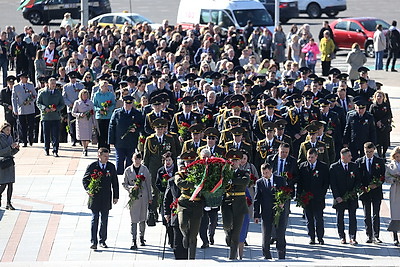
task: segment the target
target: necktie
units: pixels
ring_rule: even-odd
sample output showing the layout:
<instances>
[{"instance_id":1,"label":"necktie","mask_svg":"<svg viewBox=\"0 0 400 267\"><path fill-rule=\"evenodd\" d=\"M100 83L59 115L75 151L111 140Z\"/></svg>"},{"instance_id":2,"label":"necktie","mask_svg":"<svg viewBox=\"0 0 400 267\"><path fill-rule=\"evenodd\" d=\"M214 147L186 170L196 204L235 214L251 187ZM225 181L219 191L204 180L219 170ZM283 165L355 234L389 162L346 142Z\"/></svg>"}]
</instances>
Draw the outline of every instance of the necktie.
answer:
<instances>
[{"instance_id":1,"label":"necktie","mask_svg":"<svg viewBox=\"0 0 400 267\"><path fill-rule=\"evenodd\" d=\"M159 142L161 145L162 141L162 138L160 136L159 138Z\"/></svg>"},{"instance_id":2,"label":"necktie","mask_svg":"<svg viewBox=\"0 0 400 267\"><path fill-rule=\"evenodd\" d=\"M24 92L26 88L24 83L23 86Z\"/></svg>"},{"instance_id":3,"label":"necktie","mask_svg":"<svg viewBox=\"0 0 400 267\"><path fill-rule=\"evenodd\" d=\"M73 89L76 90L76 87L74 83L73 85Z\"/></svg>"},{"instance_id":4,"label":"necktie","mask_svg":"<svg viewBox=\"0 0 400 267\"><path fill-rule=\"evenodd\" d=\"M271 179L267 179L267 188L270 189L271 189Z\"/></svg>"},{"instance_id":5,"label":"necktie","mask_svg":"<svg viewBox=\"0 0 400 267\"><path fill-rule=\"evenodd\" d=\"M348 166L349 165L345 164L345 169L346 173L348 170Z\"/></svg>"},{"instance_id":6,"label":"necktie","mask_svg":"<svg viewBox=\"0 0 400 267\"><path fill-rule=\"evenodd\" d=\"M106 164L102 164L102 168L104 172L106 168Z\"/></svg>"},{"instance_id":7,"label":"necktie","mask_svg":"<svg viewBox=\"0 0 400 267\"><path fill-rule=\"evenodd\" d=\"M345 112L347 112L347 107L345 101L346 100L342 100L342 106Z\"/></svg>"},{"instance_id":8,"label":"necktie","mask_svg":"<svg viewBox=\"0 0 400 267\"><path fill-rule=\"evenodd\" d=\"M368 159L368 172L371 173L372 159Z\"/></svg>"},{"instance_id":9,"label":"necktie","mask_svg":"<svg viewBox=\"0 0 400 267\"><path fill-rule=\"evenodd\" d=\"M314 164L310 164L310 169L313 170L314 170Z\"/></svg>"},{"instance_id":10,"label":"necktie","mask_svg":"<svg viewBox=\"0 0 400 267\"><path fill-rule=\"evenodd\" d=\"M284 171L284 160L282 159L280 159L279 175L280 173L281 175Z\"/></svg>"}]
</instances>

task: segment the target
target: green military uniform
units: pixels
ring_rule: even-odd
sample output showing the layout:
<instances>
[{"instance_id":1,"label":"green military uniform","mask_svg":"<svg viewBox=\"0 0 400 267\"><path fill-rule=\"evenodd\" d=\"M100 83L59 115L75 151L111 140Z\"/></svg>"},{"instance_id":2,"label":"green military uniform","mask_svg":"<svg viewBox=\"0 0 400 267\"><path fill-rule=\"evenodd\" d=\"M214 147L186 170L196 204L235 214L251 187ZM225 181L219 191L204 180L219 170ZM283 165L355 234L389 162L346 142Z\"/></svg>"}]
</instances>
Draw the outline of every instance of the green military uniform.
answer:
<instances>
[{"instance_id":1,"label":"green military uniform","mask_svg":"<svg viewBox=\"0 0 400 267\"><path fill-rule=\"evenodd\" d=\"M195 259L197 242L197 236L200 228L200 224L202 216L205 201L200 197L195 198L192 202L189 200L193 192L196 185L193 183L186 180L186 172L177 172L175 175L175 182L178 187L181 191L181 194L178 200L178 216L179 226L183 236L183 247L189 249L189 259ZM190 159L194 160L195 156L192 150L191 153L184 153L187 154L191 154ZM181 160L188 160L183 153L181 156Z\"/></svg>"},{"instance_id":2,"label":"green military uniform","mask_svg":"<svg viewBox=\"0 0 400 267\"><path fill-rule=\"evenodd\" d=\"M330 163L329 154L328 156L328 151L324 142L318 140L313 144L311 143L311 139L301 143L298 156L298 162L299 164L303 162L307 161L307 151L311 148L315 147L318 151L318 159L328 164ZM317 126L313 124L309 124L305 129L309 132L310 136L312 134L316 134L318 130Z\"/></svg>"},{"instance_id":3,"label":"green military uniform","mask_svg":"<svg viewBox=\"0 0 400 267\"><path fill-rule=\"evenodd\" d=\"M232 149L243 150L247 152L249 162L253 162L252 148L251 144L243 140L238 143L236 143L233 139L232 141L226 142L225 145L226 153L230 150ZM240 136L243 137L244 132L243 128L239 127L235 127L237 128L232 128L230 131L232 135L236 136Z\"/></svg>"},{"instance_id":4,"label":"green military uniform","mask_svg":"<svg viewBox=\"0 0 400 267\"><path fill-rule=\"evenodd\" d=\"M248 184L250 180L248 172L238 169L234 170L234 176L226 188L226 193L223 200L222 209L223 226L226 236L226 242L229 247L230 245L230 254L229 259L236 259L240 234L245 214L249 212L246 200L245 191ZM233 160L240 160L242 157L242 152L232 150L227 153L227 158Z\"/></svg>"},{"instance_id":5,"label":"green military uniform","mask_svg":"<svg viewBox=\"0 0 400 267\"><path fill-rule=\"evenodd\" d=\"M317 136L317 140L321 141L325 143L325 146L328 152L329 160L331 162L327 162L328 164L329 165L335 162L336 160L336 153L334 139L332 136L325 133L322 133L322 135L321 136ZM321 130L322 127L322 132L323 132L324 126L325 126L325 122L323 120L322 122L318 121L312 121L311 123L315 125ZM309 140L309 136L308 136L306 140Z\"/></svg>"},{"instance_id":6,"label":"green military uniform","mask_svg":"<svg viewBox=\"0 0 400 267\"><path fill-rule=\"evenodd\" d=\"M193 151L197 152L197 149L200 147L205 145L206 143L205 141L200 138L200 136L197 136L201 139L197 142L194 142L194 137L193 135L200 135L202 132L204 128L204 125L202 124L195 124L191 126L190 126L188 130L191 134L192 134L192 139L188 140L184 142L182 148L182 152L180 153L184 153L189 151Z\"/></svg>"},{"instance_id":7,"label":"green military uniform","mask_svg":"<svg viewBox=\"0 0 400 267\"><path fill-rule=\"evenodd\" d=\"M156 183L157 172L159 168L163 166L162 160L162 156L168 151L172 153L172 158L176 159L178 154L176 149L177 149L173 136L169 134L164 134L158 138L156 134L152 134L146 138L144 149L144 156L143 158L145 166L148 166L152 179L153 197L153 201L151 205L151 210L152 208L157 215L156 211L158 204L159 189L156 186L155 181ZM156 120L152 123L154 128L161 127L166 127L168 123L167 120L161 118Z\"/></svg>"},{"instance_id":8,"label":"green military uniform","mask_svg":"<svg viewBox=\"0 0 400 267\"><path fill-rule=\"evenodd\" d=\"M260 170L260 166L264 163L267 157L267 156L272 155L277 153L279 147L282 142L278 140L275 137L269 141L267 137L266 138L258 141L256 147L256 151L254 163L255 166L258 171ZM271 122L267 121L269 122L264 122L263 127L263 131L265 132L266 131L270 133L273 132L275 127L276 127L275 123Z\"/></svg>"},{"instance_id":9,"label":"green military uniform","mask_svg":"<svg viewBox=\"0 0 400 267\"><path fill-rule=\"evenodd\" d=\"M219 145L218 144L217 140L219 135L219 131L216 128L210 127L203 132L207 140L209 138L214 138L215 140L215 145L211 147L209 147L208 143L205 145L199 148L198 147L197 154L200 155L200 152L204 149L209 149L213 157L214 156L224 157L226 152L224 147Z\"/></svg>"}]
</instances>

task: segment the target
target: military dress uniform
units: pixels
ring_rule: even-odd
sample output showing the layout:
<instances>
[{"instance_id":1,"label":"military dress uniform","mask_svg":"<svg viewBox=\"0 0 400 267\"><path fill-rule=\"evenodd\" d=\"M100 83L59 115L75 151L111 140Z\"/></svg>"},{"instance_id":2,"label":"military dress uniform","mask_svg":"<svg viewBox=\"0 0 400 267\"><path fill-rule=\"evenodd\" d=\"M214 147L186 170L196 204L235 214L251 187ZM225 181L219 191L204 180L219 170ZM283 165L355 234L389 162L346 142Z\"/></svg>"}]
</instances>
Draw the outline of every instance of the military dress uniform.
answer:
<instances>
[{"instance_id":1,"label":"military dress uniform","mask_svg":"<svg viewBox=\"0 0 400 267\"><path fill-rule=\"evenodd\" d=\"M178 216L179 226L183 236L183 247L189 250L189 259L195 259L196 254L197 236L200 228L200 224L205 203L203 197L197 197L192 200L194 201L189 200L196 185L193 183L186 180L186 173L182 172L177 172L175 175L175 182L178 187L181 191L181 194L178 200Z\"/></svg>"},{"instance_id":2,"label":"military dress uniform","mask_svg":"<svg viewBox=\"0 0 400 267\"><path fill-rule=\"evenodd\" d=\"M201 116L199 113L191 111L190 113L186 114L182 111L175 114L171 124L171 131L177 133L179 132L179 128L182 123L187 123L190 125L197 123L201 123ZM185 141L190 139L188 132L187 133L183 138Z\"/></svg>"},{"instance_id":3,"label":"military dress uniform","mask_svg":"<svg viewBox=\"0 0 400 267\"><path fill-rule=\"evenodd\" d=\"M296 108L298 107L293 107L288 109L288 111L285 117L288 123L287 124L285 130L286 128L286 134L287 134L292 138L293 142L293 150L297 152L299 148L301 143L305 140L305 136L301 134L303 129L307 124L308 122L304 116L304 108L302 107ZM301 98L302 99L300 95L294 96L291 97L296 101L301 101ZM295 136L297 134L301 135L299 139L296 139Z\"/></svg>"},{"instance_id":4,"label":"military dress uniform","mask_svg":"<svg viewBox=\"0 0 400 267\"><path fill-rule=\"evenodd\" d=\"M192 139L191 139L184 142L183 144L181 153L184 153L190 151L194 151L196 154L199 147L206 145L206 141L202 139L201 138L200 134L202 133L204 124L195 124L190 127L189 128L188 130L193 136L194 134L199 135L199 139L196 143L193 137Z\"/></svg>"},{"instance_id":5,"label":"military dress uniform","mask_svg":"<svg viewBox=\"0 0 400 267\"><path fill-rule=\"evenodd\" d=\"M230 245L230 254L229 259L236 259L240 234L245 214L249 212L246 200L245 191L248 184L250 180L248 172L238 169L234 170L234 175L233 179L229 181L226 189L226 193L223 200L222 209L223 226L226 236L226 242L229 247ZM242 158L242 152L232 150L227 153L227 159L238 160Z\"/></svg>"},{"instance_id":6,"label":"military dress uniform","mask_svg":"<svg viewBox=\"0 0 400 267\"><path fill-rule=\"evenodd\" d=\"M327 164L331 163L330 162L328 151L328 150L325 143L321 141L317 140L315 144L311 144L311 140L307 140L300 145L300 148L298 158L298 162L299 164L306 161L307 159L307 151L311 148L316 148L318 151L318 159Z\"/></svg>"},{"instance_id":7,"label":"military dress uniform","mask_svg":"<svg viewBox=\"0 0 400 267\"><path fill-rule=\"evenodd\" d=\"M247 153L249 162L253 162L252 148L251 144L246 142L247 141L242 140L238 143L234 140L230 141L225 143L226 154L229 150L234 149L239 150L243 152L244 151ZM229 131L235 136L241 136L242 138L240 139L243 139L243 134L244 132L243 128L237 127L235 128L233 128Z\"/></svg>"},{"instance_id":8,"label":"military dress uniform","mask_svg":"<svg viewBox=\"0 0 400 267\"><path fill-rule=\"evenodd\" d=\"M30 144L33 144L34 132L35 105L37 94L33 84L31 83L27 83L23 84L21 82L14 86L12 93L12 102L13 110L14 114L17 114L17 119L21 125L22 141L25 147L29 141ZM28 76L24 73L19 75L19 77Z\"/></svg>"}]
</instances>

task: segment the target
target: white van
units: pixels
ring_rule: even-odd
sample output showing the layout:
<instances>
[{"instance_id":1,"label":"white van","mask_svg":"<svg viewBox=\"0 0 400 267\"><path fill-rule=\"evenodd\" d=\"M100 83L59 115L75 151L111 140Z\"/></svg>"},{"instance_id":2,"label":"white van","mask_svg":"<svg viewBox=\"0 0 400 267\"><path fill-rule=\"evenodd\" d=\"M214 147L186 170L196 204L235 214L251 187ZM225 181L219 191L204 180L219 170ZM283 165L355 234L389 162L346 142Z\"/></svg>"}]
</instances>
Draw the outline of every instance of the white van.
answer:
<instances>
[{"instance_id":1,"label":"white van","mask_svg":"<svg viewBox=\"0 0 400 267\"><path fill-rule=\"evenodd\" d=\"M248 20L252 21L254 27L268 27L271 32L273 32L274 23L271 16L266 10L263 4L255 0L204 0L200 1L186 0L181 0L178 11L177 19L177 23L183 26L184 29L189 29L193 28L193 25L198 23L203 26L210 22L211 22L225 30L231 26L235 26L237 30L243 29L246 25Z\"/></svg>"},{"instance_id":2,"label":"white van","mask_svg":"<svg viewBox=\"0 0 400 267\"><path fill-rule=\"evenodd\" d=\"M322 13L324 13L330 18L332 18L336 16L339 12L344 11L347 9L346 0L298 0L298 8L300 13L306 13L308 14L310 18L318 18L320 17Z\"/></svg>"}]
</instances>

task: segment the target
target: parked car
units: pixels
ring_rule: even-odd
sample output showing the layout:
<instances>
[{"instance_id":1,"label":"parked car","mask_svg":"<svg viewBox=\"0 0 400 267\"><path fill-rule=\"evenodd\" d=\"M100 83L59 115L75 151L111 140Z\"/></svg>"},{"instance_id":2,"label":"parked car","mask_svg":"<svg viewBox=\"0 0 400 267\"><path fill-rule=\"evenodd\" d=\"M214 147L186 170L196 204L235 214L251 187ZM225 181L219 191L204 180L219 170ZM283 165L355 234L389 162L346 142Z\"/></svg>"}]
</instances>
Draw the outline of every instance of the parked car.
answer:
<instances>
[{"instance_id":1,"label":"parked car","mask_svg":"<svg viewBox=\"0 0 400 267\"><path fill-rule=\"evenodd\" d=\"M287 23L290 19L295 18L297 18L299 15L298 3L297 0L280 0L279 11L279 19L281 23ZM274 20L275 16L275 0L259 0L265 7L272 17Z\"/></svg>"},{"instance_id":2,"label":"parked car","mask_svg":"<svg viewBox=\"0 0 400 267\"><path fill-rule=\"evenodd\" d=\"M369 17L362 17L358 18L351 18L339 19L334 21L329 25L332 29L334 37L335 42L338 48L343 49L351 49L352 43L358 43L361 49L364 49L365 53L368 57L374 57L373 35L376 30L376 25L382 24L385 35L390 26L388 23L381 19Z\"/></svg>"},{"instance_id":3,"label":"parked car","mask_svg":"<svg viewBox=\"0 0 400 267\"><path fill-rule=\"evenodd\" d=\"M71 17L74 19L80 19L81 15L80 14L81 6L80 8L81 0L45 0L43 1L34 3L33 7L27 8L28 7L23 8L23 17L28 20L34 25L44 24L48 24L52 20L63 19L65 13L71 13ZM111 12L111 6L109 0L89 0L89 18L92 18L101 14Z\"/></svg>"},{"instance_id":4,"label":"parked car","mask_svg":"<svg viewBox=\"0 0 400 267\"><path fill-rule=\"evenodd\" d=\"M103 14L92 19L88 21L88 25L92 25L96 24L103 27L116 25L117 27L121 29L125 23L132 25L139 23L147 22L153 29L157 29L162 24L156 24L147 18L140 15L136 13L128 13L126 10L125 12L117 13L111 13Z\"/></svg>"},{"instance_id":5,"label":"parked car","mask_svg":"<svg viewBox=\"0 0 400 267\"><path fill-rule=\"evenodd\" d=\"M307 13L310 18L317 18L321 17L322 13L325 13L328 17L332 18L336 16L339 12L344 11L348 8L347 7L346 0L298 0L298 8L300 13Z\"/></svg>"}]
</instances>

